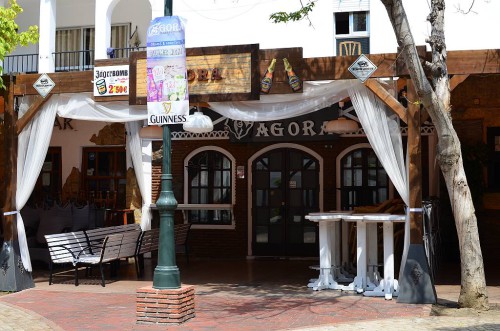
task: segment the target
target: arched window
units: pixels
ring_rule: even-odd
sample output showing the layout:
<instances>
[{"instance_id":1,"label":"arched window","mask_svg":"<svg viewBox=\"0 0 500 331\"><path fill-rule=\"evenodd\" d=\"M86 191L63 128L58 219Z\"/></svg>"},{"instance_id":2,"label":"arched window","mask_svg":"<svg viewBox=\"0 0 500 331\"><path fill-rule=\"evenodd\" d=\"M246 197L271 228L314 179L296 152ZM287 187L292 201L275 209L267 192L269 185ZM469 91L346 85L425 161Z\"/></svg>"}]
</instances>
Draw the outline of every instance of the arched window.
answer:
<instances>
[{"instance_id":1,"label":"arched window","mask_svg":"<svg viewBox=\"0 0 500 331\"><path fill-rule=\"evenodd\" d=\"M232 222L231 210L222 206L233 205L233 192L232 163L229 157L218 151L212 150L204 150L192 156L187 163L187 201L190 206L194 206L188 210L188 221L194 224L230 225ZM205 208L195 208L196 204L201 205L205 205Z\"/></svg>"},{"instance_id":2,"label":"arched window","mask_svg":"<svg viewBox=\"0 0 500 331\"><path fill-rule=\"evenodd\" d=\"M353 151L343 157L340 164L341 178L341 206L342 210L350 210L356 206L373 205L384 201L389 198L389 181L386 173L375 153L371 148L361 148Z\"/></svg>"}]
</instances>

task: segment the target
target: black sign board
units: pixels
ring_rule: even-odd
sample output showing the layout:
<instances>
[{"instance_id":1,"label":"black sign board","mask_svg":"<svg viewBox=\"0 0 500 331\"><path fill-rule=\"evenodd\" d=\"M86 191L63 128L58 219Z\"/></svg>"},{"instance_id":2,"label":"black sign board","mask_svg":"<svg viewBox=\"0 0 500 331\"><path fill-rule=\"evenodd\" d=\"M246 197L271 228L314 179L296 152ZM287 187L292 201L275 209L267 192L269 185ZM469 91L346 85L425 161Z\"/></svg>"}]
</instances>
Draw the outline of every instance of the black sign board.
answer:
<instances>
[{"instance_id":1,"label":"black sign board","mask_svg":"<svg viewBox=\"0 0 500 331\"><path fill-rule=\"evenodd\" d=\"M252 142L313 141L333 140L338 139L338 135L333 133L328 133L324 131L325 126L328 121L338 117L338 109L336 104L331 106L305 115L297 117L275 121L259 122L251 122L234 120L228 119L224 122L225 130L229 131L229 137L232 142L240 142L245 143Z\"/></svg>"}]
</instances>

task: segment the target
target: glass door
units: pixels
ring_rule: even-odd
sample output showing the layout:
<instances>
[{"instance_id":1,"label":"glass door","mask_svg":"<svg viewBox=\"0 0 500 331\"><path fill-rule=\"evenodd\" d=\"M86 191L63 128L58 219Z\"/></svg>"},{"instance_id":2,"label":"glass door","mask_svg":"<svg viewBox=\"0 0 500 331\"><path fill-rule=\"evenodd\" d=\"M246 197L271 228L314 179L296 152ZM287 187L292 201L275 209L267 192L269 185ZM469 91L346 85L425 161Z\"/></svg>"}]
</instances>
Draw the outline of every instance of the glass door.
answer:
<instances>
[{"instance_id":1,"label":"glass door","mask_svg":"<svg viewBox=\"0 0 500 331\"><path fill-rule=\"evenodd\" d=\"M106 208L124 208L126 200L126 154L125 149L122 145L121 147L93 147L83 148L83 187L86 195L89 201L94 201L100 204L104 204Z\"/></svg>"},{"instance_id":2,"label":"glass door","mask_svg":"<svg viewBox=\"0 0 500 331\"><path fill-rule=\"evenodd\" d=\"M253 254L259 256L316 256L318 252L318 237L316 224L304 219L306 214L319 211L319 161L303 151L292 149L276 149L265 154L255 160L252 166L253 176Z\"/></svg>"}]
</instances>

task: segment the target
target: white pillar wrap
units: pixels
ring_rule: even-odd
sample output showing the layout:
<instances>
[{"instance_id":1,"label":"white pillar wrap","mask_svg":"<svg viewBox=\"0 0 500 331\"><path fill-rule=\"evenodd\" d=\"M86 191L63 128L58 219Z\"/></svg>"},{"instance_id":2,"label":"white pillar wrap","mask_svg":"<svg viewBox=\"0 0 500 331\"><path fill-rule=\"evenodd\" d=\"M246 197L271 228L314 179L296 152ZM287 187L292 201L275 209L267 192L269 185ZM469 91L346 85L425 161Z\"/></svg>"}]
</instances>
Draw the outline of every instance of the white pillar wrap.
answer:
<instances>
[{"instance_id":1,"label":"white pillar wrap","mask_svg":"<svg viewBox=\"0 0 500 331\"><path fill-rule=\"evenodd\" d=\"M55 51L56 18L56 0L40 0L39 38L38 46L39 48L39 60L38 73L51 73L55 72L55 66L53 54Z\"/></svg>"}]
</instances>

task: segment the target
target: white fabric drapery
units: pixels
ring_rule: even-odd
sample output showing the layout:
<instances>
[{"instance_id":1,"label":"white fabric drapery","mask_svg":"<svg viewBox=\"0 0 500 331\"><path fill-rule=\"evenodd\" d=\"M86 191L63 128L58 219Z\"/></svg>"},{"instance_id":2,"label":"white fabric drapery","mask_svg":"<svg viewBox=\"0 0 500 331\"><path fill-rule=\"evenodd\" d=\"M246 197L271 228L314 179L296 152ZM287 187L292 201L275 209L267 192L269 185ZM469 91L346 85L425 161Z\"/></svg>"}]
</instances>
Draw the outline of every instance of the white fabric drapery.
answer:
<instances>
[{"instance_id":1,"label":"white fabric drapery","mask_svg":"<svg viewBox=\"0 0 500 331\"><path fill-rule=\"evenodd\" d=\"M147 230L151 229L151 217L150 206L152 202L151 199L151 195L146 193L152 191L146 187L152 183L146 183L144 175L142 157L141 139L139 135L139 132L142 127L142 121L126 122L126 129L129 143L128 146L136 176L137 181L142 197L142 207L141 226L142 230Z\"/></svg>"},{"instance_id":2,"label":"white fabric drapery","mask_svg":"<svg viewBox=\"0 0 500 331\"><path fill-rule=\"evenodd\" d=\"M332 105L349 96L348 89L351 86L362 85L358 80L343 80L341 81L323 81L303 82L303 93L272 95L262 95L260 100L250 101L226 102L209 102L210 108L222 115L233 120L248 121L270 121L290 118L310 113Z\"/></svg>"},{"instance_id":3,"label":"white fabric drapery","mask_svg":"<svg viewBox=\"0 0 500 331\"><path fill-rule=\"evenodd\" d=\"M210 103L210 108L224 116L234 120L249 121L270 121L294 117L310 113L328 106L350 96L357 114L371 144L385 169L404 201L408 205L408 191L406 171L402 157L402 146L399 125L387 111L382 103L357 80L346 80L326 82L304 82L304 93L284 95L264 95L257 101ZM47 145L36 150L43 151L41 161L37 161L37 167L28 172L35 178L33 184L25 182L21 183L27 192L16 199L18 211L24 206L31 193L42 166L48 146L56 112L60 117L83 120L114 122L126 122L130 137L128 145L132 158L143 200L141 227L145 229L149 228L151 220L149 206L151 197L144 193L151 184L145 182L142 176L142 158L139 131L143 120L147 119L146 106L131 106L126 102L114 102L98 103L94 101L90 93L54 95L47 101L32 122L34 128L45 127L47 131L40 129L36 135L29 135L28 140L39 140ZM23 162L28 165L33 162L29 153L24 153ZM28 256L28 264L23 260L26 269L30 265L27 244L25 249L21 248ZM18 169L25 166L19 163L18 159ZM22 227L25 241L24 226Z\"/></svg>"},{"instance_id":4,"label":"white fabric drapery","mask_svg":"<svg viewBox=\"0 0 500 331\"><path fill-rule=\"evenodd\" d=\"M19 135L18 141L17 174L16 210L20 211L29 199L37 180L45 159L50 142L54 123L55 116L58 106L57 100L44 107L43 111L39 111L35 116L22 131ZM23 219L19 211L17 217L18 240L20 248L20 253L24 268L29 272L32 271ZM32 97L25 97L19 108L19 113L21 117L29 108Z\"/></svg>"},{"instance_id":5,"label":"white fabric drapery","mask_svg":"<svg viewBox=\"0 0 500 331\"><path fill-rule=\"evenodd\" d=\"M43 106L28 125L23 129L19 136L18 148L17 173L16 210L20 211L28 200L33 190L41 170L49 146L56 114L62 117L75 119L114 122L142 121L148 117L144 106L129 106L127 102L110 102L105 105L97 103L93 100L90 93L75 94L53 95ZM24 224L21 214L17 212L17 224L20 253L24 268L31 273L32 268L28 248ZM28 110L34 97L24 96L21 101L19 108L19 119Z\"/></svg>"},{"instance_id":6,"label":"white fabric drapery","mask_svg":"<svg viewBox=\"0 0 500 331\"><path fill-rule=\"evenodd\" d=\"M94 101L91 93L70 93L66 94L54 95L49 102L54 98L59 104L57 111L57 115L61 117L81 120L113 122L125 122L143 120L147 119L147 113L146 106L133 106L128 104L128 101L118 101L102 103L96 102Z\"/></svg>"},{"instance_id":7,"label":"white fabric drapery","mask_svg":"<svg viewBox=\"0 0 500 331\"><path fill-rule=\"evenodd\" d=\"M349 94L358 118L364 130L368 140L373 149L405 204L408 205L409 201L409 196L406 169L404 160L402 139L400 129L398 116L385 106L382 101L371 92L363 85L352 86L349 90Z\"/></svg>"},{"instance_id":8,"label":"white fabric drapery","mask_svg":"<svg viewBox=\"0 0 500 331\"><path fill-rule=\"evenodd\" d=\"M361 124L372 147L406 206L409 206L409 184L408 180L409 176L408 171L404 161L403 148L398 117L377 97L364 86L354 86L349 89L350 97ZM407 208L405 225L403 251L400 272L401 276L406 261L410 242L410 236L409 209Z\"/></svg>"}]
</instances>

